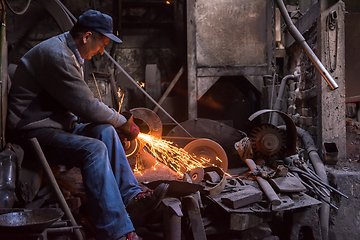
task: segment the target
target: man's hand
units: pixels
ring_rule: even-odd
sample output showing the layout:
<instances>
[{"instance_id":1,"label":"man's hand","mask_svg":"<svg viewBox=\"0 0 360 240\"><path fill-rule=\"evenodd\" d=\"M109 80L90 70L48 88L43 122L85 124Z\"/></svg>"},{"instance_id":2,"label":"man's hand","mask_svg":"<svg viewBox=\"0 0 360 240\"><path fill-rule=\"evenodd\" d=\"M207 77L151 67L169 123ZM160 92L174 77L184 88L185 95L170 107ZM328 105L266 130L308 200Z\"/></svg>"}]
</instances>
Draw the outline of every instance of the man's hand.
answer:
<instances>
[{"instance_id":1,"label":"man's hand","mask_svg":"<svg viewBox=\"0 0 360 240\"><path fill-rule=\"evenodd\" d=\"M138 126L134 123L133 115L129 112L127 111L121 113L127 120L127 122L122 125L118 130L121 140L123 136L125 138L129 141L131 141L135 139L138 135L140 131Z\"/></svg>"}]
</instances>

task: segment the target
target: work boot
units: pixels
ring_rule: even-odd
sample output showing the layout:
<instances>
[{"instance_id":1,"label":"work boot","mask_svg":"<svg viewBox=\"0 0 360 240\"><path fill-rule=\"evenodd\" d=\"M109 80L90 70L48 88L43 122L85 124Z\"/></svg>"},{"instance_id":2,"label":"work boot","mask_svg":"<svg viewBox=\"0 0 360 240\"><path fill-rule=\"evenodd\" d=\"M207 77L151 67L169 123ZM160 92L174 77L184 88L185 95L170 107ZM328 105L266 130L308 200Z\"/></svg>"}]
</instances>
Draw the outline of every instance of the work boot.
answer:
<instances>
[{"instance_id":1,"label":"work boot","mask_svg":"<svg viewBox=\"0 0 360 240\"><path fill-rule=\"evenodd\" d=\"M132 232L128 233L121 237L119 240L143 240L142 238L138 236L135 232Z\"/></svg>"},{"instance_id":2,"label":"work boot","mask_svg":"<svg viewBox=\"0 0 360 240\"><path fill-rule=\"evenodd\" d=\"M153 190L151 190L143 191L136 195L130 202L126 208L133 223L134 227L138 227L142 224L145 219L144 218L147 214L155 210L159 205L164 197L165 197L169 184L165 183L161 183L160 185Z\"/></svg>"}]
</instances>

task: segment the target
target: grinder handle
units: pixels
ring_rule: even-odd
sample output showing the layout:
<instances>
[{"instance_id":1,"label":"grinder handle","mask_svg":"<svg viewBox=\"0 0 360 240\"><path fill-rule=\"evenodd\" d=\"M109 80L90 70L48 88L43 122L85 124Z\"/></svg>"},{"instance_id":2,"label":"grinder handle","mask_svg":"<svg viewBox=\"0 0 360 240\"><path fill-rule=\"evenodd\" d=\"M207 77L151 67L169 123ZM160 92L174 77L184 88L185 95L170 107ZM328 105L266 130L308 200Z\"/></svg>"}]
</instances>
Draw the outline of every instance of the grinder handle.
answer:
<instances>
[{"instance_id":1,"label":"grinder handle","mask_svg":"<svg viewBox=\"0 0 360 240\"><path fill-rule=\"evenodd\" d=\"M277 206L281 204L281 200L267 180L259 176L255 176L257 180L263 191L271 203L272 205ZM256 171L257 168L255 162L251 159L246 159L245 161L251 171Z\"/></svg>"}]
</instances>

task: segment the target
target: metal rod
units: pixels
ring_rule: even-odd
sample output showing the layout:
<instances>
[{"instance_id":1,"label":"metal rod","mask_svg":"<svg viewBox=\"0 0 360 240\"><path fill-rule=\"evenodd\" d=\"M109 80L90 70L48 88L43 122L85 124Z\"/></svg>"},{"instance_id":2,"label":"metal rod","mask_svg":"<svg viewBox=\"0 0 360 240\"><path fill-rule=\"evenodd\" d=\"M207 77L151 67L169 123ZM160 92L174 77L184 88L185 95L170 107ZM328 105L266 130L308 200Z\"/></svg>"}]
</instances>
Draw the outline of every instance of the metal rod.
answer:
<instances>
[{"instance_id":1,"label":"metal rod","mask_svg":"<svg viewBox=\"0 0 360 240\"><path fill-rule=\"evenodd\" d=\"M338 89L338 85L324 66L309 46L305 40L305 39L298 30L293 23L288 13L284 3L282 0L276 0L277 4L282 15L287 26L289 31L294 38L300 45L321 74L327 82L331 89L332 90Z\"/></svg>"},{"instance_id":2,"label":"metal rod","mask_svg":"<svg viewBox=\"0 0 360 240\"><path fill-rule=\"evenodd\" d=\"M78 226L62 193L58 185L49 165L38 141L35 137L29 140L29 141L33 147L45 171L45 173L55 193L60 205L66 216L70 221L71 225L76 227ZM78 240L83 240L83 237L81 231L77 227L74 231L75 235Z\"/></svg>"},{"instance_id":3,"label":"metal rod","mask_svg":"<svg viewBox=\"0 0 360 240\"><path fill-rule=\"evenodd\" d=\"M104 49L104 54L109 57L110 60L114 63L116 67L120 69L131 82L133 82L136 87L142 92L143 92L146 97L147 97L160 109L175 123L187 134L191 137L194 138L186 129L182 126L168 113L147 93L144 89L140 87L134 79L118 64L116 60L111 57L109 53L107 53Z\"/></svg>"},{"instance_id":4,"label":"metal rod","mask_svg":"<svg viewBox=\"0 0 360 240\"><path fill-rule=\"evenodd\" d=\"M349 197L333 187L328 184L317 178L318 176L319 175L314 175L317 177L315 177L308 173L300 169L292 168L291 167L291 171L295 171L299 173L301 173L305 176L307 176L313 179L313 181L315 181L324 186L330 189L339 194L347 199L349 198Z\"/></svg>"}]
</instances>

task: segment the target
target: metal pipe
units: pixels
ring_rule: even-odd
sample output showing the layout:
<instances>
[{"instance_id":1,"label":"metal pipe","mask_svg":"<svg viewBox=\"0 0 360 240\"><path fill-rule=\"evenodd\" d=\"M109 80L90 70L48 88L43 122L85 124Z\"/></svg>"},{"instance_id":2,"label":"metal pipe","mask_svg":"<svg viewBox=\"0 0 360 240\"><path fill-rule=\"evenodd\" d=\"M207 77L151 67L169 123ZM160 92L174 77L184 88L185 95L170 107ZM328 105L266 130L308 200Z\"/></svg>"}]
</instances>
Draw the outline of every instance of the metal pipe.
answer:
<instances>
[{"instance_id":1,"label":"metal pipe","mask_svg":"<svg viewBox=\"0 0 360 240\"><path fill-rule=\"evenodd\" d=\"M175 123L187 134L191 137L194 138L186 129L182 126L168 113L146 92L127 72L113 59L108 52L104 50L104 54L109 57L110 60L114 63L116 67L120 69L130 81L134 83L134 84L140 91L144 93L145 96L149 99L160 109Z\"/></svg>"},{"instance_id":2,"label":"metal pipe","mask_svg":"<svg viewBox=\"0 0 360 240\"><path fill-rule=\"evenodd\" d=\"M66 216L74 227L78 227L78 226L62 193L59 187L48 163L37 139L32 137L29 141L33 147L37 156L39 159L44 169L44 171L55 193L60 205ZM83 240L83 237L81 232L80 229L76 228L74 230L75 235L78 240Z\"/></svg>"},{"instance_id":3,"label":"metal pipe","mask_svg":"<svg viewBox=\"0 0 360 240\"><path fill-rule=\"evenodd\" d=\"M1 88L0 92L2 96L1 98L0 105L0 109L2 117L2 121L3 121L0 125L0 130L1 128L0 135L1 135L0 142L0 151L1 149L2 151L5 146L6 142L5 137L5 123L7 105L7 101L5 100L7 95L7 74L6 69L2 68L6 66L6 68L8 63L3 61L3 60L7 61L7 53L3 53L5 49L3 45L6 44L6 14L4 0L1 0L1 8L2 6L1 15L0 40L0 66ZM5 117L3 116L4 114L5 112Z\"/></svg>"},{"instance_id":4,"label":"metal pipe","mask_svg":"<svg viewBox=\"0 0 360 240\"><path fill-rule=\"evenodd\" d=\"M321 159L317 152L317 149L313 140L310 134L302 128L296 127L298 136L302 141L307 151L312 164L314 167L316 173L321 179L325 184L328 184L328 180L324 164ZM327 197L323 199L323 203L321 204L320 213L319 211L320 224L322 235L323 240L329 240L329 233L328 231L329 227L329 223L330 207L328 203L330 202L330 197ZM279 128L286 130L286 126L280 126Z\"/></svg>"},{"instance_id":5,"label":"metal pipe","mask_svg":"<svg viewBox=\"0 0 360 240\"><path fill-rule=\"evenodd\" d=\"M273 108L273 110L277 110L280 111L281 109L281 104L286 83L288 79L295 79L295 76L293 75L288 75L284 77L281 82L279 92ZM278 124L278 114L276 113L272 113L271 124L277 126Z\"/></svg>"},{"instance_id":6,"label":"metal pipe","mask_svg":"<svg viewBox=\"0 0 360 240\"><path fill-rule=\"evenodd\" d=\"M331 89L332 90L338 89L338 85L332 77L312 50L307 43L304 38L299 31L295 26L292 21L288 13L284 3L282 0L276 0L277 4L282 15L287 26L289 31L294 38L300 45L321 74L327 82Z\"/></svg>"}]
</instances>

